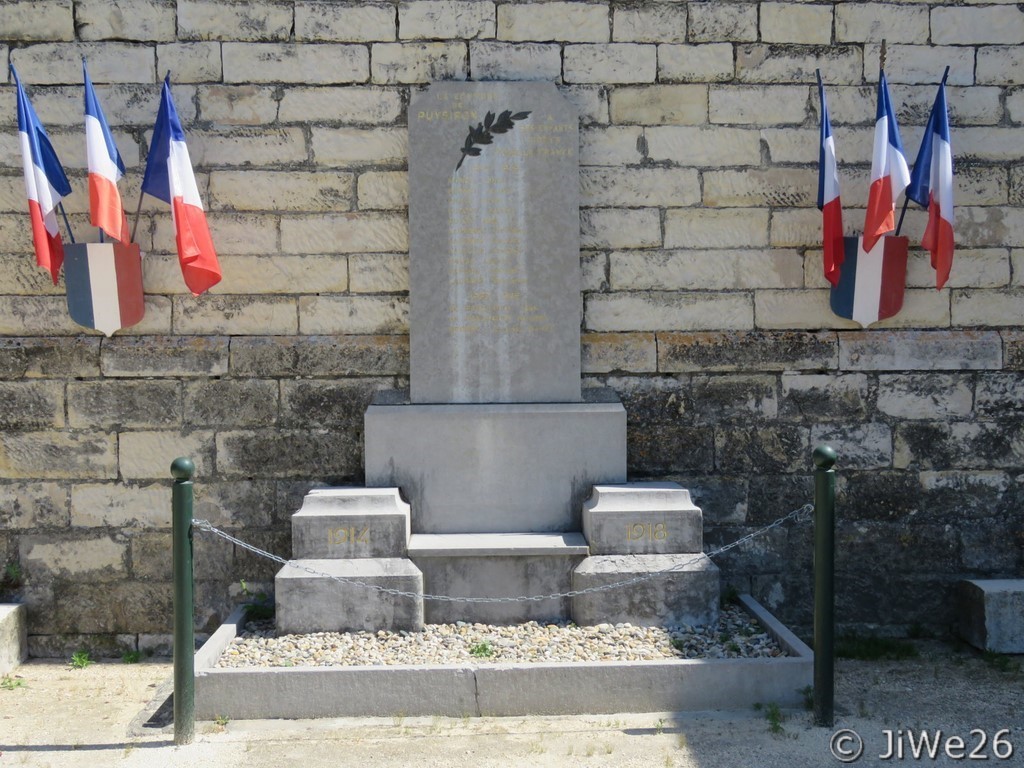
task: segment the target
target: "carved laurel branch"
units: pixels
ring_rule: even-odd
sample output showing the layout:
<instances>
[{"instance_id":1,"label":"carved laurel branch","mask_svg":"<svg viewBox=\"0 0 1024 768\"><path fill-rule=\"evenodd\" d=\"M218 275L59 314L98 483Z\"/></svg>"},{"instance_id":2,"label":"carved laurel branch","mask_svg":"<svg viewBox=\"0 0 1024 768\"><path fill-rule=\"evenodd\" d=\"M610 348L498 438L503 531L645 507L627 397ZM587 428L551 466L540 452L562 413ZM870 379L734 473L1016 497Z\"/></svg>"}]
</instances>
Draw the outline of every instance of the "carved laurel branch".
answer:
<instances>
[{"instance_id":1,"label":"carved laurel branch","mask_svg":"<svg viewBox=\"0 0 1024 768\"><path fill-rule=\"evenodd\" d=\"M466 158L472 156L479 156L482 151L482 146L492 144L494 135L507 133L513 128L515 122L524 120L531 114L530 110L513 113L508 109L495 116L494 112L487 112L484 120L475 127L470 126L469 132L461 149L462 156L456 167L457 172Z\"/></svg>"}]
</instances>

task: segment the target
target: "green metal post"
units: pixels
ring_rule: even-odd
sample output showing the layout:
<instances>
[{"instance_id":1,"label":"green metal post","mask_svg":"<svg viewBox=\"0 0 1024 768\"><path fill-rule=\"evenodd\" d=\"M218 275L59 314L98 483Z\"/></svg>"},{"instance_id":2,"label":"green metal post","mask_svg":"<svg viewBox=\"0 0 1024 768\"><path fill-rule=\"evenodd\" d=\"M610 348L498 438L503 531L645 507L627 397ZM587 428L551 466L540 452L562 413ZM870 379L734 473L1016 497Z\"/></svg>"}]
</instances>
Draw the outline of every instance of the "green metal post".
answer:
<instances>
[{"instance_id":1,"label":"green metal post","mask_svg":"<svg viewBox=\"0 0 1024 768\"><path fill-rule=\"evenodd\" d=\"M833 467L838 456L831 447L822 445L815 448L812 455L815 466L814 477L815 537L814 568L814 719L817 726L832 727L834 722L834 588L835 471Z\"/></svg>"},{"instance_id":2,"label":"green metal post","mask_svg":"<svg viewBox=\"0 0 1024 768\"><path fill-rule=\"evenodd\" d=\"M192 524L194 463L189 459L182 457L174 460L171 465L171 473L175 480L172 491L172 549L174 597L173 673L174 681L173 704L174 730L174 744L179 745L193 743L195 727L194 684L194 601Z\"/></svg>"}]
</instances>

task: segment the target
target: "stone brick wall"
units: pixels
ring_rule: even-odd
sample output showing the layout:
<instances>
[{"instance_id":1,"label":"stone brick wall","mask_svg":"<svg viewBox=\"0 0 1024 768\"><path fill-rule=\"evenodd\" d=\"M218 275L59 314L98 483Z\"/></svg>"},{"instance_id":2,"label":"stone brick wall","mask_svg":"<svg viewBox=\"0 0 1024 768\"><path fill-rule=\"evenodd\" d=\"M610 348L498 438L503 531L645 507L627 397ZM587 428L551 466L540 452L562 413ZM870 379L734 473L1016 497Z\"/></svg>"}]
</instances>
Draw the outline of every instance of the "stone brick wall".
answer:
<instances>
[{"instance_id":1,"label":"stone brick wall","mask_svg":"<svg viewBox=\"0 0 1024 768\"><path fill-rule=\"evenodd\" d=\"M224 272L224 282L198 300L187 293L177 265L169 209L146 199L137 236L145 255L146 319L107 340L70 321L62 293L33 262L16 128L13 80L5 73L0 153L0 560L21 562L36 655L79 647L164 647L170 627L169 463L187 454L197 461L197 514L281 554L290 551L288 518L312 483L361 483L362 412L375 390L408 384L407 106L411 89L437 79L536 79L557 81L580 111L585 383L613 386L628 404L630 476L677 479L695 491L713 544L730 540L810 499L810 448L827 441L839 451L839 620L899 633L916 623L942 632L951 620L951 584L961 576L1022 576L1024 548L1019 502L1024 474L1024 159L1024 11L1006 2L503 2L448 0L355 3L300 0L10 0L0 5L0 57L16 65L73 181L67 208L79 238L96 239L87 224L79 59L84 54L129 172L122 193L133 210L162 77L168 69ZM817 129L816 66L826 79L842 174L847 233L860 230L866 199L880 42L888 41L887 71L909 154L915 153L941 71L947 63L956 178L958 249L949 285L936 292L927 254L912 250L904 310L867 332L831 314L822 273L816 191ZM721 561L728 583L753 592L786 620L805 629L810 619L811 528L786 528ZM197 536L198 625L209 630L238 596L239 580L269 586L275 568L201 535ZM903 232L919 241L926 216L913 206Z\"/></svg>"}]
</instances>

